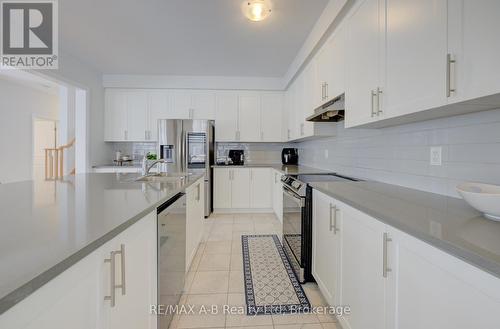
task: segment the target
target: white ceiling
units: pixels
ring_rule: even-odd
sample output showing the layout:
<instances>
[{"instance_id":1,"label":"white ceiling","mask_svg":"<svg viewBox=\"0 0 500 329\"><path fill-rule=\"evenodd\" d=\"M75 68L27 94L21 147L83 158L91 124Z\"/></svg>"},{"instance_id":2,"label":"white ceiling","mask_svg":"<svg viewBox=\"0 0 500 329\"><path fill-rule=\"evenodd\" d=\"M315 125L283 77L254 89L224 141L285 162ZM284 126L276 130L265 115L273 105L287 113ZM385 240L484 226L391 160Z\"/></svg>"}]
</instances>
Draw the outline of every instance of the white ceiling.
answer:
<instances>
[{"instance_id":1,"label":"white ceiling","mask_svg":"<svg viewBox=\"0 0 500 329\"><path fill-rule=\"evenodd\" d=\"M59 13L60 49L78 57L106 74L146 74L283 77L329 0L273 0L274 11L269 18L261 22L252 22L246 19L241 12L241 0L65 0L59 2Z\"/></svg>"}]
</instances>

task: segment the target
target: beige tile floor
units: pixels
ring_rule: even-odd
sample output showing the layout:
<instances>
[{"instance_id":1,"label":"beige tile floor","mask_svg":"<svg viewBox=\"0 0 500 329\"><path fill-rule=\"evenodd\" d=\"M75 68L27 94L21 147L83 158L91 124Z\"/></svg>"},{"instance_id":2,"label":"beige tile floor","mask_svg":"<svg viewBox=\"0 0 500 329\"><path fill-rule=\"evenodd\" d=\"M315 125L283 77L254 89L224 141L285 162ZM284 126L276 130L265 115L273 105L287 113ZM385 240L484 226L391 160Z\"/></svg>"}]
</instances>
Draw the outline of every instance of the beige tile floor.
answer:
<instances>
[{"instance_id":1,"label":"beige tile floor","mask_svg":"<svg viewBox=\"0 0 500 329\"><path fill-rule=\"evenodd\" d=\"M195 315L191 314L176 315L170 327L171 329L186 328L208 328L215 329L224 328L269 329L335 329L340 327L332 316L310 314L304 315L289 315L249 316L235 312L228 314L221 312L217 314L210 314L208 308L217 304L221 310L224 305L234 306L236 310L243 310L245 303L242 264L241 235L254 234L281 234L281 224L273 214L213 214L205 223L203 240L194 259L186 280L185 293L181 299L181 304L188 305L195 305ZM303 286L312 306L322 306L326 304L316 284L309 283ZM198 314L203 305L208 314Z\"/></svg>"}]
</instances>

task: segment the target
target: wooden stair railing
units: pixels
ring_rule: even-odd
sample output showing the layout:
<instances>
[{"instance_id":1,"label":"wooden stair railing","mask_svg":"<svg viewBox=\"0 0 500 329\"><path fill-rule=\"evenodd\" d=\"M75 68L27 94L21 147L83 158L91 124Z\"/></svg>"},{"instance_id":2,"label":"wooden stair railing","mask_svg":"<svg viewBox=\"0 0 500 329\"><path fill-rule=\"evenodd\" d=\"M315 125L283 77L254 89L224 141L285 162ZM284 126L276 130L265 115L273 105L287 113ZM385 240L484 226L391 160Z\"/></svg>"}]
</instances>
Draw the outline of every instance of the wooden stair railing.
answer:
<instances>
[{"instance_id":1,"label":"wooden stair railing","mask_svg":"<svg viewBox=\"0 0 500 329\"><path fill-rule=\"evenodd\" d=\"M45 178L49 180L54 179L62 178L64 175L64 151L74 146L75 142L75 137L70 142L64 145L60 146L56 148L45 148ZM69 174L74 175L76 169L73 169Z\"/></svg>"}]
</instances>

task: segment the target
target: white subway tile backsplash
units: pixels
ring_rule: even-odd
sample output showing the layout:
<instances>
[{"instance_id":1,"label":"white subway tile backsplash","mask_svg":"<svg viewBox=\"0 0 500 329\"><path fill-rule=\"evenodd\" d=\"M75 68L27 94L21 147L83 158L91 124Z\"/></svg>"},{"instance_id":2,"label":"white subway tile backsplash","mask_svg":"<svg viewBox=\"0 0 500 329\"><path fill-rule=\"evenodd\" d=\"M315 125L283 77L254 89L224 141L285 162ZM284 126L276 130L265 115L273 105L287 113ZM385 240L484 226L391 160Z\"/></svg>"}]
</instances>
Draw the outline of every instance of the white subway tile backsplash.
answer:
<instances>
[{"instance_id":1,"label":"white subway tile backsplash","mask_svg":"<svg viewBox=\"0 0 500 329\"><path fill-rule=\"evenodd\" d=\"M426 191L458 197L455 186L464 181L476 181L495 184L500 184L500 110L493 110L380 129L344 129L343 123L338 123L339 127L337 137L299 143L299 160L301 164L334 171L347 175L399 185ZM440 166L430 166L430 146L442 146L442 162ZM329 149L329 159L324 158L324 149Z\"/></svg>"}]
</instances>

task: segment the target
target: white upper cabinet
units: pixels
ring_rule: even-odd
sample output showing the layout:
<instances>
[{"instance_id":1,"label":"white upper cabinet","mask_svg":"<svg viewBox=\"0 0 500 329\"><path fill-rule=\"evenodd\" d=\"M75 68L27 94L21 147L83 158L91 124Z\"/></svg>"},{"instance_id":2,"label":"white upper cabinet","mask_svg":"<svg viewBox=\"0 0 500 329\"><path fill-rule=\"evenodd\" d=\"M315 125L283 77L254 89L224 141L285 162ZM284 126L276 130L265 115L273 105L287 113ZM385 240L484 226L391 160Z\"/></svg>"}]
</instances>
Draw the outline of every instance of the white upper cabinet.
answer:
<instances>
[{"instance_id":1,"label":"white upper cabinet","mask_svg":"<svg viewBox=\"0 0 500 329\"><path fill-rule=\"evenodd\" d=\"M260 102L260 98L259 94L255 93L245 93L239 95L239 140L249 142L256 142L261 140L261 132L260 127L261 119Z\"/></svg>"},{"instance_id":2,"label":"white upper cabinet","mask_svg":"<svg viewBox=\"0 0 500 329\"><path fill-rule=\"evenodd\" d=\"M309 81L315 81L314 85L313 100L313 109L345 92L345 50L344 33L343 29L338 29L318 52L313 61L315 70L315 76L306 79Z\"/></svg>"},{"instance_id":3,"label":"white upper cabinet","mask_svg":"<svg viewBox=\"0 0 500 329\"><path fill-rule=\"evenodd\" d=\"M346 107L346 127L350 127L370 122L376 120L376 117L382 114L379 101L379 96L382 91L383 78L382 75L382 65L384 42L385 14L385 8L383 0L364 0L359 3L353 11L348 19L346 32L347 70L348 74L346 88L346 97L345 101Z\"/></svg>"},{"instance_id":4,"label":"white upper cabinet","mask_svg":"<svg viewBox=\"0 0 500 329\"><path fill-rule=\"evenodd\" d=\"M260 128L261 126L261 141L266 142L277 142L282 141L282 133L283 111L283 93L262 93L261 96L261 113L260 117L261 121Z\"/></svg>"},{"instance_id":5,"label":"white upper cabinet","mask_svg":"<svg viewBox=\"0 0 500 329\"><path fill-rule=\"evenodd\" d=\"M172 105L169 117L171 119L189 119L191 112L192 108L191 93L186 90L171 90L172 100Z\"/></svg>"},{"instance_id":6,"label":"white upper cabinet","mask_svg":"<svg viewBox=\"0 0 500 329\"><path fill-rule=\"evenodd\" d=\"M154 90L148 92L149 120L149 124L150 140L155 141L158 139L158 119L165 119L169 117L170 110L171 106L171 99L170 94L168 90Z\"/></svg>"},{"instance_id":7,"label":"white upper cabinet","mask_svg":"<svg viewBox=\"0 0 500 329\"><path fill-rule=\"evenodd\" d=\"M134 90L127 92L127 103L126 107L127 111L127 140L132 141L143 141L148 140L148 132L149 128L148 115L148 96L146 91L139 90L139 91Z\"/></svg>"},{"instance_id":8,"label":"white upper cabinet","mask_svg":"<svg viewBox=\"0 0 500 329\"><path fill-rule=\"evenodd\" d=\"M386 7L386 66L385 86L380 95L381 110L386 112L386 117L399 116L432 108L445 105L447 101L446 92L446 67L447 43L447 0L386 0Z\"/></svg>"},{"instance_id":9,"label":"white upper cabinet","mask_svg":"<svg viewBox=\"0 0 500 329\"><path fill-rule=\"evenodd\" d=\"M500 1L494 0L458 0L449 2L449 55L457 62L451 65L451 87L457 91L452 92L449 99L450 103L467 100L500 93L500 66L498 62L500 55L500 44L499 40L500 22L499 16L500 10Z\"/></svg>"},{"instance_id":10,"label":"white upper cabinet","mask_svg":"<svg viewBox=\"0 0 500 329\"><path fill-rule=\"evenodd\" d=\"M344 93L345 93L346 84L345 80L346 74L346 60L345 56L346 50L345 31L343 28L339 28L333 35L329 43L329 46L331 50L330 73L326 81L326 100L328 101Z\"/></svg>"},{"instance_id":11,"label":"white upper cabinet","mask_svg":"<svg viewBox=\"0 0 500 329\"><path fill-rule=\"evenodd\" d=\"M197 119L214 120L215 118L216 99L215 92L209 91L196 91L192 93L192 104L189 117L192 119Z\"/></svg>"},{"instance_id":12,"label":"white upper cabinet","mask_svg":"<svg viewBox=\"0 0 500 329\"><path fill-rule=\"evenodd\" d=\"M127 94L124 90L107 89L105 95L105 141L123 141L127 140Z\"/></svg>"},{"instance_id":13,"label":"white upper cabinet","mask_svg":"<svg viewBox=\"0 0 500 329\"><path fill-rule=\"evenodd\" d=\"M216 118L215 141L234 141L238 140L238 94L235 92L218 92L216 96Z\"/></svg>"}]
</instances>

